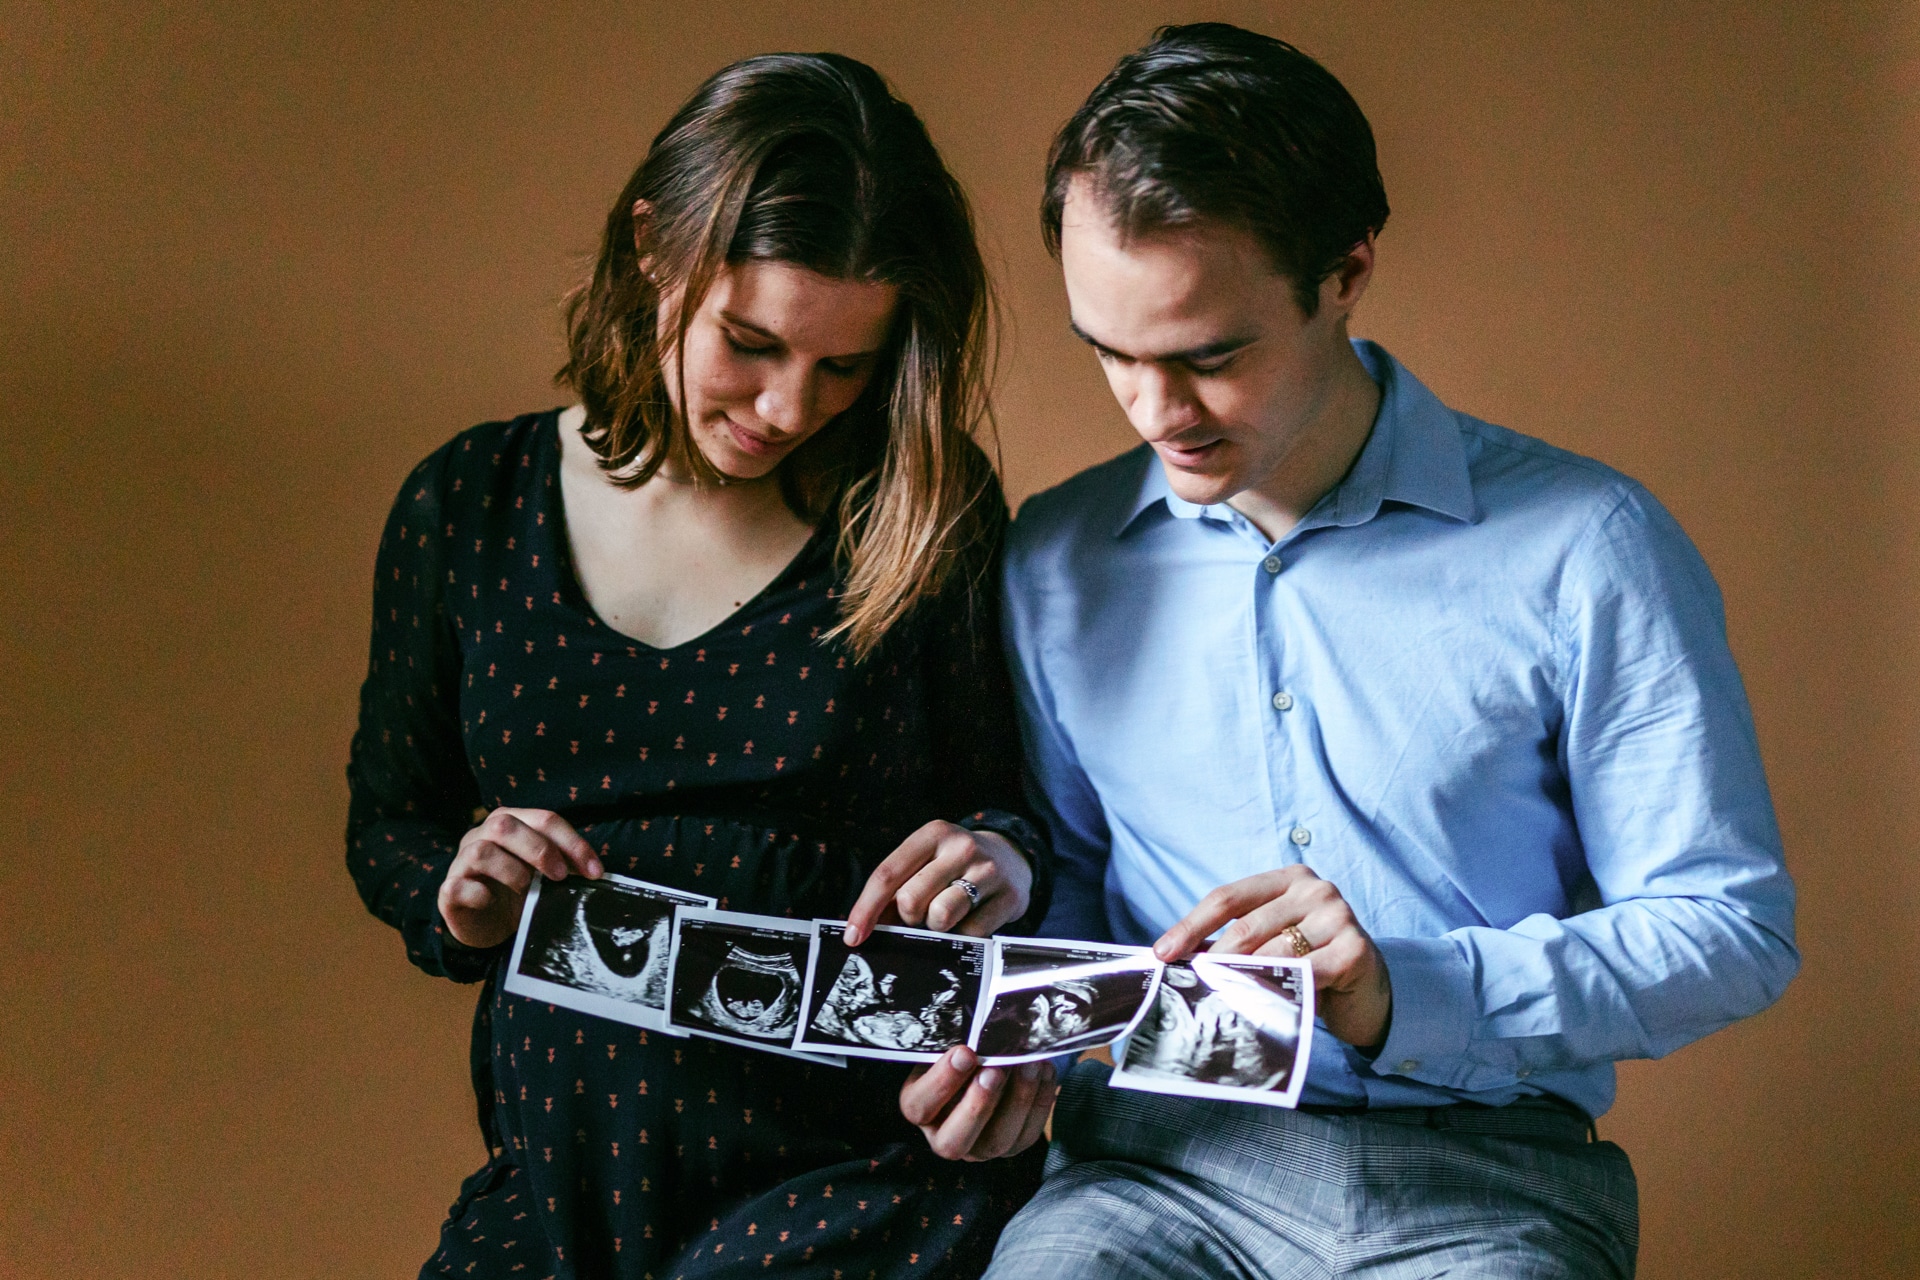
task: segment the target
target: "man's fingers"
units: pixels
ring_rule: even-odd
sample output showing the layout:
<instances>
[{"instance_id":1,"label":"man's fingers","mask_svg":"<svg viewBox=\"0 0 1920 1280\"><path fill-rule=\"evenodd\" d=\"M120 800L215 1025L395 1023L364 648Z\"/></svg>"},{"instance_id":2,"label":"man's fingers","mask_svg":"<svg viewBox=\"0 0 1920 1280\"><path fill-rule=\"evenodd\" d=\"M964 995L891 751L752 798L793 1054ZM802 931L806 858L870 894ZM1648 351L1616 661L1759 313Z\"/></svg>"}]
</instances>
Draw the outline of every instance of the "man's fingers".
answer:
<instances>
[{"instance_id":1,"label":"man's fingers","mask_svg":"<svg viewBox=\"0 0 1920 1280\"><path fill-rule=\"evenodd\" d=\"M902 1087L900 1103L903 1116L917 1127L932 1126L970 1080L977 1065L976 1057L963 1046L956 1046L928 1067L913 1073Z\"/></svg>"},{"instance_id":2,"label":"man's fingers","mask_svg":"<svg viewBox=\"0 0 1920 1280\"><path fill-rule=\"evenodd\" d=\"M1281 895L1305 868L1287 867L1276 871L1260 873L1217 888L1205 896L1184 918L1168 929L1154 945L1155 954L1164 961L1176 960L1193 952L1209 937L1228 922Z\"/></svg>"},{"instance_id":3,"label":"man's fingers","mask_svg":"<svg viewBox=\"0 0 1920 1280\"><path fill-rule=\"evenodd\" d=\"M1291 925L1298 927L1305 925L1309 917L1320 915L1319 903L1325 896L1316 891L1316 886L1325 885L1324 881L1298 881L1277 897L1247 911L1227 927L1211 949L1216 954L1254 954L1263 951L1268 944L1277 940L1291 946L1290 938L1281 932ZM1316 946L1330 937L1337 927L1321 923L1319 932L1306 931ZM1345 904L1335 897L1336 910ZM1279 954L1292 954L1290 950Z\"/></svg>"},{"instance_id":4,"label":"man's fingers","mask_svg":"<svg viewBox=\"0 0 1920 1280\"><path fill-rule=\"evenodd\" d=\"M887 907L894 904L897 891L935 855L943 830L951 824L936 821L926 824L911 835L873 871L848 915L848 925L842 938L848 946L857 946L869 936Z\"/></svg>"}]
</instances>

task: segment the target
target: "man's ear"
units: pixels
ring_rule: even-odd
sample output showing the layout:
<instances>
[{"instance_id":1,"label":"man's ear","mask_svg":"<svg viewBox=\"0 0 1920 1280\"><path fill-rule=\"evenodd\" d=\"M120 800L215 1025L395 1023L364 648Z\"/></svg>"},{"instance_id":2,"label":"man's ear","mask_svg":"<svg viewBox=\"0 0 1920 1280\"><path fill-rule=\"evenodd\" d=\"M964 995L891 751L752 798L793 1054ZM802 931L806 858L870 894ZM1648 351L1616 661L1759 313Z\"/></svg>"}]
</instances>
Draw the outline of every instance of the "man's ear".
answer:
<instances>
[{"instance_id":1,"label":"man's ear","mask_svg":"<svg viewBox=\"0 0 1920 1280\"><path fill-rule=\"evenodd\" d=\"M1332 307L1343 313L1351 312L1365 292L1370 281L1375 262L1374 236L1370 232L1367 237L1352 247L1338 268L1321 283L1321 307Z\"/></svg>"}]
</instances>

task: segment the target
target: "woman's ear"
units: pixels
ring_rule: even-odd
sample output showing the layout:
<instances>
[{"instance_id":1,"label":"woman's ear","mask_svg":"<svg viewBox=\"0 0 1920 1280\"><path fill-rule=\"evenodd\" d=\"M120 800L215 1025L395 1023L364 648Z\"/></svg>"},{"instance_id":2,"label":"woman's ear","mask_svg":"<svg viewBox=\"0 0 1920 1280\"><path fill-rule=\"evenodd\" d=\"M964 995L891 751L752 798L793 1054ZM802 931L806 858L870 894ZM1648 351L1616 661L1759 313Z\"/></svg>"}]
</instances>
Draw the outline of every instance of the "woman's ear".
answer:
<instances>
[{"instance_id":1,"label":"woman's ear","mask_svg":"<svg viewBox=\"0 0 1920 1280\"><path fill-rule=\"evenodd\" d=\"M652 255L647 252L646 240L653 208L650 202L644 199L636 199L632 207L633 230L636 252L640 254L639 268L649 281L658 284L654 273Z\"/></svg>"}]
</instances>

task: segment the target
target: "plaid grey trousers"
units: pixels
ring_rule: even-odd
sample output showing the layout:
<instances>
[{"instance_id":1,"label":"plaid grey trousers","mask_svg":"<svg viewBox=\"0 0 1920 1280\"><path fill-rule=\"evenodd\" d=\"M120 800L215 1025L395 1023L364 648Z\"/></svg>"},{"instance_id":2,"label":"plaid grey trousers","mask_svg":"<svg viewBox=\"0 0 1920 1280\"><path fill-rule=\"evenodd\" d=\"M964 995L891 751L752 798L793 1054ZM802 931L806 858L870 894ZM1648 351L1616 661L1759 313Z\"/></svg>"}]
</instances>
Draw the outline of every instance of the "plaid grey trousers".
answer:
<instances>
[{"instance_id":1,"label":"plaid grey trousers","mask_svg":"<svg viewBox=\"0 0 1920 1280\"><path fill-rule=\"evenodd\" d=\"M1130 1280L1149 1277L1365 1277L1369 1280L1423 1280L1430 1277L1516 1278L1632 1277L1638 1234L1637 1186L1628 1158L1615 1144L1595 1140L1584 1117L1544 1100L1500 1108L1461 1106L1328 1115L1106 1088L1107 1066L1088 1061L1071 1071L1057 1106L1046 1180L1040 1192L1004 1229L987 1280Z\"/></svg>"}]
</instances>

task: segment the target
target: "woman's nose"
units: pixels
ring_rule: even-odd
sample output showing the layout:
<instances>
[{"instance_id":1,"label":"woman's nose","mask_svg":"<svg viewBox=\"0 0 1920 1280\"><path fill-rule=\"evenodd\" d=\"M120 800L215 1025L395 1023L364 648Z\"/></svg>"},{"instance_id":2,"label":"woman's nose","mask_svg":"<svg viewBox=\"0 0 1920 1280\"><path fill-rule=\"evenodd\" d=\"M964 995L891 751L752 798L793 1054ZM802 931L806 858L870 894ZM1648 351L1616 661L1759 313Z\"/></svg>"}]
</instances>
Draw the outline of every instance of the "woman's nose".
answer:
<instances>
[{"instance_id":1,"label":"woman's nose","mask_svg":"<svg viewBox=\"0 0 1920 1280\"><path fill-rule=\"evenodd\" d=\"M803 373L775 378L763 387L754 400L754 412L767 425L786 435L804 432L811 424L809 420L813 406L811 379Z\"/></svg>"}]
</instances>

